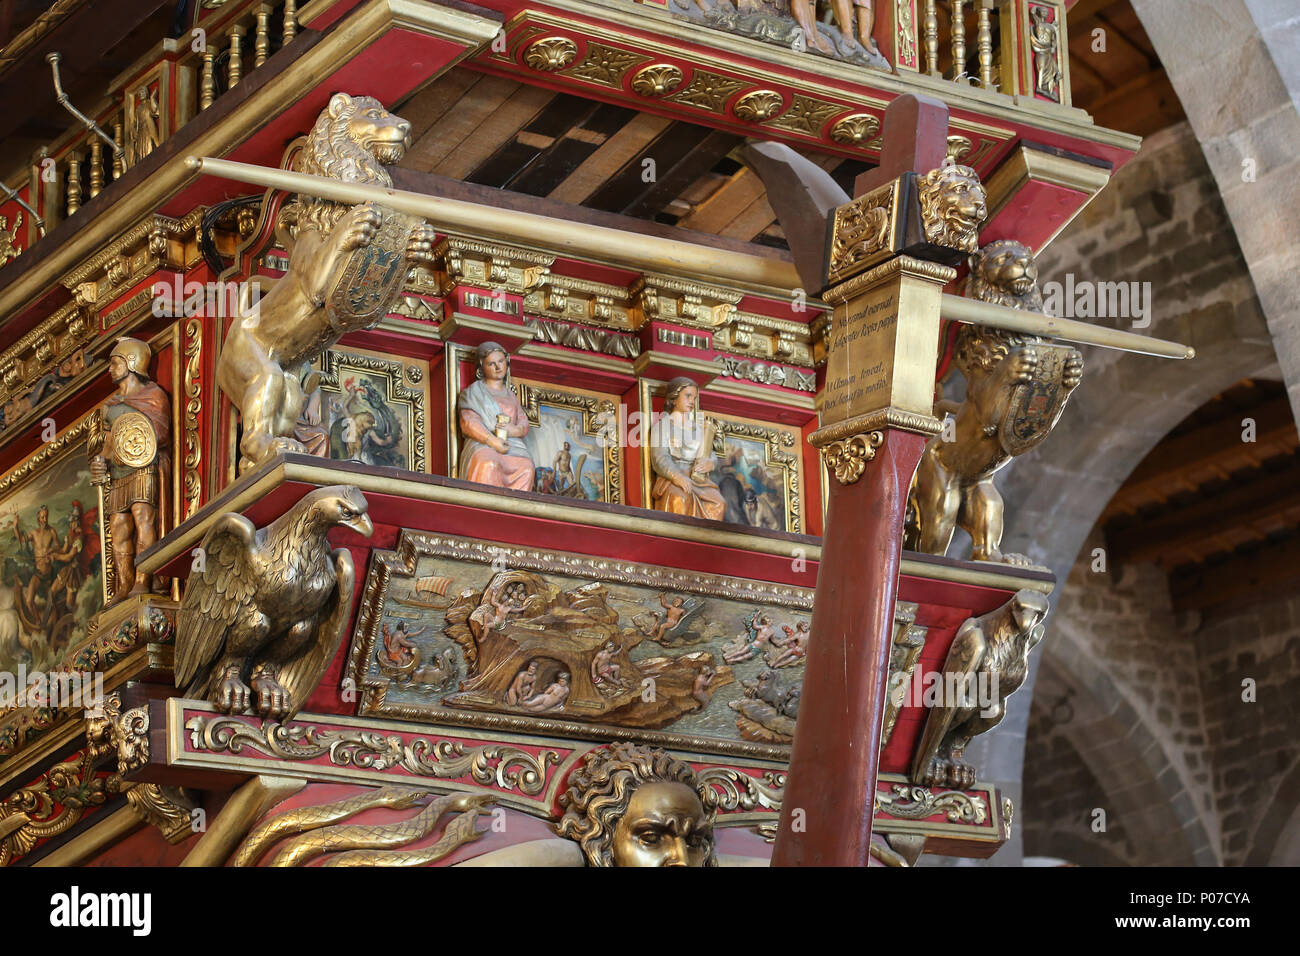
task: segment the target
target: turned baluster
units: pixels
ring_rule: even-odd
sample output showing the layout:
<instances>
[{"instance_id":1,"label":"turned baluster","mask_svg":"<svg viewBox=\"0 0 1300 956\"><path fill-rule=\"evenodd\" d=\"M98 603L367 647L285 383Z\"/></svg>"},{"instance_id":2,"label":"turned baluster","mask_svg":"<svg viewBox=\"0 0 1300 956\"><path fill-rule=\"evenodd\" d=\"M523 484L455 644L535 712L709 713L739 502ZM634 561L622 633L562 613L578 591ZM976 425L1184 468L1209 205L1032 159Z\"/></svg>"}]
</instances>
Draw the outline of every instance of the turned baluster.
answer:
<instances>
[{"instance_id":1,"label":"turned baluster","mask_svg":"<svg viewBox=\"0 0 1300 956\"><path fill-rule=\"evenodd\" d=\"M964 5L966 0L953 0L951 18L951 45L953 60L953 80L960 80L965 72L966 50L965 24Z\"/></svg>"},{"instance_id":2,"label":"turned baluster","mask_svg":"<svg viewBox=\"0 0 1300 956\"><path fill-rule=\"evenodd\" d=\"M287 44L292 40L296 33L296 5L295 0L286 0L283 15L283 38L282 45Z\"/></svg>"},{"instance_id":3,"label":"turned baluster","mask_svg":"<svg viewBox=\"0 0 1300 956\"><path fill-rule=\"evenodd\" d=\"M81 158L79 153L72 153L69 157L66 191L66 214L70 216L76 213L80 207L82 195L81 174Z\"/></svg>"},{"instance_id":4,"label":"turned baluster","mask_svg":"<svg viewBox=\"0 0 1300 956\"><path fill-rule=\"evenodd\" d=\"M90 144L89 173L89 197L94 198L101 192L104 183L103 148L102 142L96 137Z\"/></svg>"},{"instance_id":5,"label":"turned baluster","mask_svg":"<svg viewBox=\"0 0 1300 956\"><path fill-rule=\"evenodd\" d=\"M992 0L980 0L978 10L978 41L980 80L980 85L986 89L992 87L993 59L993 50L991 24L991 10Z\"/></svg>"},{"instance_id":6,"label":"turned baluster","mask_svg":"<svg viewBox=\"0 0 1300 956\"><path fill-rule=\"evenodd\" d=\"M214 102L216 93L215 82L215 53L210 49L204 49L200 87L200 110L206 109Z\"/></svg>"},{"instance_id":7,"label":"turned baluster","mask_svg":"<svg viewBox=\"0 0 1300 956\"><path fill-rule=\"evenodd\" d=\"M263 5L257 10L255 41L254 68L260 67L268 57L270 48L269 23L271 8L267 5Z\"/></svg>"},{"instance_id":8,"label":"turned baluster","mask_svg":"<svg viewBox=\"0 0 1300 956\"><path fill-rule=\"evenodd\" d=\"M112 166L112 178L115 180L121 177L125 171L125 148L114 154ZM115 120L113 126L113 135L114 141L120 145L124 143L123 136L123 123L119 120Z\"/></svg>"},{"instance_id":9,"label":"turned baluster","mask_svg":"<svg viewBox=\"0 0 1300 956\"><path fill-rule=\"evenodd\" d=\"M936 0L926 0L924 35L929 73L934 76L940 75L938 63L939 40L938 19L936 8Z\"/></svg>"},{"instance_id":10,"label":"turned baluster","mask_svg":"<svg viewBox=\"0 0 1300 956\"><path fill-rule=\"evenodd\" d=\"M242 73L241 41L245 29L241 26L236 26L231 29L228 69L228 76L227 89L232 89L239 83Z\"/></svg>"}]
</instances>

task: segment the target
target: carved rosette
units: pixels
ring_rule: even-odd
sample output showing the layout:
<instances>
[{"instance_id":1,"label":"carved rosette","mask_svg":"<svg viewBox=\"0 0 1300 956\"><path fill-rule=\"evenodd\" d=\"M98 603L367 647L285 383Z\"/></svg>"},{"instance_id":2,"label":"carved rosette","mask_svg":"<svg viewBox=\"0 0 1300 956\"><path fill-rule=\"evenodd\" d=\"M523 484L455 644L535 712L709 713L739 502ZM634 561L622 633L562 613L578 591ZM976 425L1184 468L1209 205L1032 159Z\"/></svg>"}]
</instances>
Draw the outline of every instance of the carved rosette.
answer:
<instances>
[{"instance_id":1,"label":"carved rosette","mask_svg":"<svg viewBox=\"0 0 1300 956\"><path fill-rule=\"evenodd\" d=\"M841 484L851 484L857 481L865 471L866 464L874 459L878 447L883 443L884 437L882 432L874 431L865 435L855 435L841 441L832 442L822 449L823 458L827 467Z\"/></svg>"},{"instance_id":2,"label":"carved rosette","mask_svg":"<svg viewBox=\"0 0 1300 956\"><path fill-rule=\"evenodd\" d=\"M862 145L876 137L880 129L880 121L876 116L866 113L855 113L840 119L832 127L830 131L830 138L835 142L846 145Z\"/></svg>"},{"instance_id":3,"label":"carved rosette","mask_svg":"<svg viewBox=\"0 0 1300 956\"><path fill-rule=\"evenodd\" d=\"M631 85L634 92L644 97L660 97L672 92L680 85L683 79L682 70L673 64L656 63L638 70L632 78Z\"/></svg>"},{"instance_id":4,"label":"carved rosette","mask_svg":"<svg viewBox=\"0 0 1300 956\"><path fill-rule=\"evenodd\" d=\"M538 40L528 46L524 53L523 58L526 65L535 70L543 72L554 72L565 69L573 63L576 58L578 49L574 41L566 37L550 36Z\"/></svg>"},{"instance_id":5,"label":"carved rosette","mask_svg":"<svg viewBox=\"0 0 1300 956\"><path fill-rule=\"evenodd\" d=\"M784 101L781 95L775 91L766 89L750 91L738 99L732 108L736 117L746 122L762 122L772 118L778 114L784 105Z\"/></svg>"}]
</instances>

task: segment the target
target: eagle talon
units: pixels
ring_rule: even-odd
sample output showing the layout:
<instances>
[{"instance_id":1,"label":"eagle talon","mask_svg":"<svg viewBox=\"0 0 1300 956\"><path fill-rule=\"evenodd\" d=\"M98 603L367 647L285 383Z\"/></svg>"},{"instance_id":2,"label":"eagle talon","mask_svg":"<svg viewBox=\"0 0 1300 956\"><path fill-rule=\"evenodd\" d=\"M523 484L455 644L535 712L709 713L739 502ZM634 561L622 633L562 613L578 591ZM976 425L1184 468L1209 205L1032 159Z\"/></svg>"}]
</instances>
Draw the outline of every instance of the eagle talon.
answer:
<instances>
[{"instance_id":1,"label":"eagle talon","mask_svg":"<svg viewBox=\"0 0 1300 956\"><path fill-rule=\"evenodd\" d=\"M249 709L251 693L250 687L238 678L238 667L232 667L220 681L214 701L220 710L228 714L243 713Z\"/></svg>"},{"instance_id":2,"label":"eagle talon","mask_svg":"<svg viewBox=\"0 0 1300 956\"><path fill-rule=\"evenodd\" d=\"M273 675L262 674L252 678L252 691L256 696L255 710L261 715L272 720L279 720L289 715L289 693L278 682Z\"/></svg>"}]
</instances>

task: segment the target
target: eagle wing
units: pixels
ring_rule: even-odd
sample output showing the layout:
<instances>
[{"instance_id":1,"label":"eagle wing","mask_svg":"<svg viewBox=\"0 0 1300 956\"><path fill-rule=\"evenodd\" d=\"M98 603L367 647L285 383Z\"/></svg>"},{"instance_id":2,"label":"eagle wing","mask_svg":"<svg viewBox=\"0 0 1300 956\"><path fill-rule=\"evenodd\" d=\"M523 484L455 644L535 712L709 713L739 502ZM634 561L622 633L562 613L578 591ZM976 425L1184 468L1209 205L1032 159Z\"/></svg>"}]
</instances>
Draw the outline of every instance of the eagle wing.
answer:
<instances>
[{"instance_id":1,"label":"eagle wing","mask_svg":"<svg viewBox=\"0 0 1300 956\"><path fill-rule=\"evenodd\" d=\"M946 675L953 673L964 675L974 673L982 661L987 649L987 643L977 619L972 619L962 625L949 649L943 668L944 685L941 695L943 703L929 708L920 744L916 752L912 770L912 780L919 781L931 759L938 751L959 712L970 708L959 707L955 701L948 700L947 688L951 685Z\"/></svg>"},{"instance_id":2,"label":"eagle wing","mask_svg":"<svg viewBox=\"0 0 1300 956\"><path fill-rule=\"evenodd\" d=\"M297 714L320 681L342 642L350 616L355 578L354 563L350 552L342 547L332 552L336 586L333 594L322 609L323 614L314 637L302 655L284 664L277 670L276 679L288 694L289 717Z\"/></svg>"},{"instance_id":3,"label":"eagle wing","mask_svg":"<svg viewBox=\"0 0 1300 956\"><path fill-rule=\"evenodd\" d=\"M230 628L240 618L254 612L256 569L253 558L257 546L257 530L249 519L238 513L227 513L218 518L202 540L203 570L190 575L178 617L178 635L175 660L175 682L188 695L205 696L213 665L223 656Z\"/></svg>"}]
</instances>

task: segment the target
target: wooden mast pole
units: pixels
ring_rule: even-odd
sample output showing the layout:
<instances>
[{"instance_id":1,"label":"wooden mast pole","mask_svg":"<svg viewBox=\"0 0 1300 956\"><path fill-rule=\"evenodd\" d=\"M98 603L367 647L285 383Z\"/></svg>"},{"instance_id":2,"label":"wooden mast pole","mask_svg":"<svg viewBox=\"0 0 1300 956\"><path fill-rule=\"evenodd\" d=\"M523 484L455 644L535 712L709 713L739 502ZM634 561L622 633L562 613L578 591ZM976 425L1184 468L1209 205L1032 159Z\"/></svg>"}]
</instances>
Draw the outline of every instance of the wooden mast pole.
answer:
<instances>
[{"instance_id":1,"label":"wooden mast pole","mask_svg":"<svg viewBox=\"0 0 1300 956\"><path fill-rule=\"evenodd\" d=\"M896 255L831 287L823 296L834 308L821 427L811 440L820 446L830 472L828 510L800 708L772 864L778 866L818 865L865 866L869 859L882 718L908 489L928 435L938 430L932 408L942 287L955 274L951 268ZM947 155L948 109L939 101L908 95L897 98L886 112L881 166L859 178L855 191L859 198L909 173L925 173L940 166Z\"/></svg>"}]
</instances>

